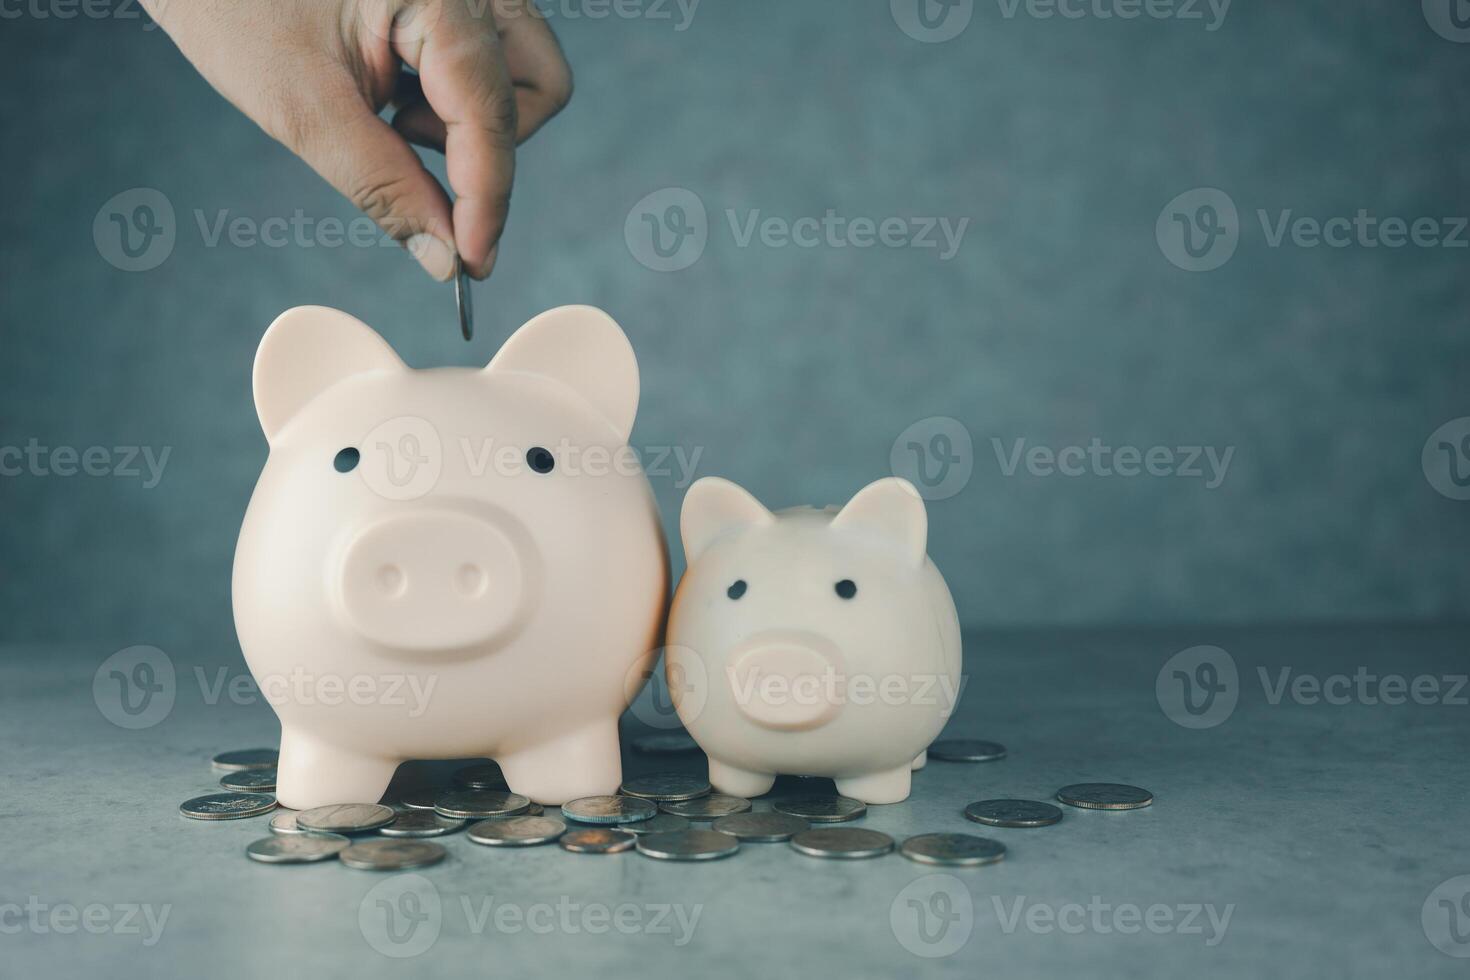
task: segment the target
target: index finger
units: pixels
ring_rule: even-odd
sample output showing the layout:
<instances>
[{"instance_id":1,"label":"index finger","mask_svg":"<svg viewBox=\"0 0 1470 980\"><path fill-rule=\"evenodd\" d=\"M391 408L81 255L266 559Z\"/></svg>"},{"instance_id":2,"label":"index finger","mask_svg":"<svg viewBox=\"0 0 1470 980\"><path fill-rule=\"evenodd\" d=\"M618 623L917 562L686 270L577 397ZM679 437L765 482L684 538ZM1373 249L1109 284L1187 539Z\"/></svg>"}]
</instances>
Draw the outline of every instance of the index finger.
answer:
<instances>
[{"instance_id":1,"label":"index finger","mask_svg":"<svg viewBox=\"0 0 1470 980\"><path fill-rule=\"evenodd\" d=\"M517 116L514 90L490 3L486 3L477 15L463 0L439 0L438 16L416 52L418 71L425 99L445 125L446 173L456 197L452 208L455 246L472 274L483 279L493 268L494 250L506 224L514 175Z\"/></svg>"}]
</instances>

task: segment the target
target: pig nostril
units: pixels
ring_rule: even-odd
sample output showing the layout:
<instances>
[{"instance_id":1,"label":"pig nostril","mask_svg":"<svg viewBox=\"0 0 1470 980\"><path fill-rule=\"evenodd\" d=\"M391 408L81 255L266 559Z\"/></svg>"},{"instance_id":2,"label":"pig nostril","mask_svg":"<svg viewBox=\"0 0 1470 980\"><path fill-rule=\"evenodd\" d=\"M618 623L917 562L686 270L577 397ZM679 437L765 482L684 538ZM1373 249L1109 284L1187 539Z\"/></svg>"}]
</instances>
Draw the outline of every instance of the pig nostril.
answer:
<instances>
[{"instance_id":1,"label":"pig nostril","mask_svg":"<svg viewBox=\"0 0 1470 980\"><path fill-rule=\"evenodd\" d=\"M488 576L477 564L467 563L460 566L456 573L455 580L456 587L461 594L470 599L477 598L484 594L488 585Z\"/></svg>"},{"instance_id":2,"label":"pig nostril","mask_svg":"<svg viewBox=\"0 0 1470 980\"><path fill-rule=\"evenodd\" d=\"M403 572L397 565L387 564L380 567L377 572L377 585L382 594L389 598L399 598L406 590L407 585L406 578Z\"/></svg>"}]
</instances>

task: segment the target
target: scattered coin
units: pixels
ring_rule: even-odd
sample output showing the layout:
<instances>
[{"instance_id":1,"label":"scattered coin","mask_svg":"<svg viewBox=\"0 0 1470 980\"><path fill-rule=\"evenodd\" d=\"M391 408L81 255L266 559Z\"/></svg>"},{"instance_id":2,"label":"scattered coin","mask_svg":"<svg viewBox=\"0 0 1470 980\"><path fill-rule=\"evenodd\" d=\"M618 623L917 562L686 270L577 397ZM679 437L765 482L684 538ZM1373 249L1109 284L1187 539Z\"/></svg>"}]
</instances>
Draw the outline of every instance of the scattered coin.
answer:
<instances>
[{"instance_id":1,"label":"scattered coin","mask_svg":"<svg viewBox=\"0 0 1470 980\"><path fill-rule=\"evenodd\" d=\"M651 819L658 811L658 807L648 800L625 796L593 796L570 801L561 807L562 814L569 819L585 823L604 824L623 824Z\"/></svg>"},{"instance_id":2,"label":"scattered coin","mask_svg":"<svg viewBox=\"0 0 1470 980\"><path fill-rule=\"evenodd\" d=\"M293 836L273 836L254 841L246 849L247 856L255 861L275 864L308 863L324 860L336 856L352 842L347 837L334 834L308 834L303 833Z\"/></svg>"},{"instance_id":3,"label":"scattered coin","mask_svg":"<svg viewBox=\"0 0 1470 980\"><path fill-rule=\"evenodd\" d=\"M863 828L816 828L796 834L790 841L792 847L807 855L825 858L850 859L877 857L889 853L894 847L893 837L881 832Z\"/></svg>"},{"instance_id":4,"label":"scattered coin","mask_svg":"<svg viewBox=\"0 0 1470 980\"><path fill-rule=\"evenodd\" d=\"M393 822L379 829L379 833L387 837L406 838L418 838L442 836L456 832L464 826L465 820L442 816L438 812L418 809L399 812Z\"/></svg>"},{"instance_id":5,"label":"scattered coin","mask_svg":"<svg viewBox=\"0 0 1470 980\"><path fill-rule=\"evenodd\" d=\"M542 805L534 802L532 802L524 812L524 815L535 816L539 816L544 813L544 809Z\"/></svg>"},{"instance_id":6,"label":"scattered coin","mask_svg":"<svg viewBox=\"0 0 1470 980\"><path fill-rule=\"evenodd\" d=\"M440 797L435 806L435 811L444 816L462 819L479 819L523 813L530 805L530 800L524 796L501 790L453 790Z\"/></svg>"},{"instance_id":7,"label":"scattered coin","mask_svg":"<svg viewBox=\"0 0 1470 980\"><path fill-rule=\"evenodd\" d=\"M305 834L309 832L298 826L296 820L298 811L281 809L272 818L269 825L270 831L276 834L289 835Z\"/></svg>"},{"instance_id":8,"label":"scattered coin","mask_svg":"<svg viewBox=\"0 0 1470 980\"><path fill-rule=\"evenodd\" d=\"M823 796L811 795L788 797L776 800L772 804L774 809L780 812L804 818L814 823L831 823L851 821L862 817L866 812L866 805L858 800L840 796Z\"/></svg>"},{"instance_id":9,"label":"scattered coin","mask_svg":"<svg viewBox=\"0 0 1470 980\"><path fill-rule=\"evenodd\" d=\"M366 870L394 871L433 865L444 859L447 852L443 846L435 842L382 838L371 838L353 843L338 854L341 862L350 867Z\"/></svg>"},{"instance_id":10,"label":"scattered coin","mask_svg":"<svg viewBox=\"0 0 1470 980\"><path fill-rule=\"evenodd\" d=\"M518 815L484 820L472 825L468 832L469 839L476 843L497 846L522 846L543 844L553 842L568 830L566 823L558 817Z\"/></svg>"},{"instance_id":11,"label":"scattered coin","mask_svg":"<svg viewBox=\"0 0 1470 980\"><path fill-rule=\"evenodd\" d=\"M433 810L439 798L444 795L442 790L426 788L409 791L401 795L399 801L404 807L415 810Z\"/></svg>"},{"instance_id":12,"label":"scattered coin","mask_svg":"<svg viewBox=\"0 0 1470 980\"><path fill-rule=\"evenodd\" d=\"M928 750L929 758L955 762L983 762L999 760L1005 757L1007 753L1006 748L1001 744L989 741L974 739L943 739L933 742Z\"/></svg>"},{"instance_id":13,"label":"scattered coin","mask_svg":"<svg viewBox=\"0 0 1470 980\"><path fill-rule=\"evenodd\" d=\"M636 847L642 855L661 860L690 861L717 859L730 856L739 850L740 842L738 838L712 830L691 829L679 831L641 835L637 836Z\"/></svg>"},{"instance_id":14,"label":"scattered coin","mask_svg":"<svg viewBox=\"0 0 1470 980\"><path fill-rule=\"evenodd\" d=\"M1126 810L1145 807L1153 803L1153 795L1145 789L1125 784L1099 783L1070 784L1057 792L1057 800L1072 806L1091 809Z\"/></svg>"},{"instance_id":15,"label":"scattered coin","mask_svg":"<svg viewBox=\"0 0 1470 980\"><path fill-rule=\"evenodd\" d=\"M665 812L688 818L695 821L711 821L732 814L750 810L752 805L749 800L720 793L712 793L708 795L688 800L662 802L659 807Z\"/></svg>"},{"instance_id":16,"label":"scattered coin","mask_svg":"<svg viewBox=\"0 0 1470 980\"><path fill-rule=\"evenodd\" d=\"M712 790L706 778L694 775L674 772L664 772L631 777L624 780L620 792L626 795L657 801L675 801L691 799L709 794Z\"/></svg>"},{"instance_id":17,"label":"scattered coin","mask_svg":"<svg viewBox=\"0 0 1470 980\"><path fill-rule=\"evenodd\" d=\"M497 764L492 763L465 767L458 770L451 777L456 785L471 789L504 790L509 788L501 769Z\"/></svg>"},{"instance_id":18,"label":"scattered coin","mask_svg":"<svg viewBox=\"0 0 1470 980\"><path fill-rule=\"evenodd\" d=\"M307 831L351 834L376 830L390 823L398 816L388 805L360 804L334 804L301 811L297 816L297 826Z\"/></svg>"},{"instance_id":19,"label":"scattered coin","mask_svg":"<svg viewBox=\"0 0 1470 980\"><path fill-rule=\"evenodd\" d=\"M771 811L761 812L742 812L723 817L715 821L712 826L713 830L735 836L743 841L772 842L788 840L796 834L811 829L807 819L790 814Z\"/></svg>"},{"instance_id":20,"label":"scattered coin","mask_svg":"<svg viewBox=\"0 0 1470 980\"><path fill-rule=\"evenodd\" d=\"M628 850L635 846L637 839L635 835L617 829L597 827L567 830L557 841L564 850L580 853L614 853Z\"/></svg>"},{"instance_id":21,"label":"scattered coin","mask_svg":"<svg viewBox=\"0 0 1470 980\"><path fill-rule=\"evenodd\" d=\"M655 833L666 833L690 829L692 825L688 819L674 814L661 812L647 820L621 825L621 829L639 836Z\"/></svg>"},{"instance_id":22,"label":"scattered coin","mask_svg":"<svg viewBox=\"0 0 1470 980\"><path fill-rule=\"evenodd\" d=\"M276 767L278 763L278 753L276 749L259 748L219 753L212 758L211 763L214 768L224 771L235 771Z\"/></svg>"},{"instance_id":23,"label":"scattered coin","mask_svg":"<svg viewBox=\"0 0 1470 980\"><path fill-rule=\"evenodd\" d=\"M1053 804L1037 801L1013 799L995 799L973 802L964 809L964 816L969 820L992 826L1016 828L1041 827L1058 823L1063 817L1063 811Z\"/></svg>"},{"instance_id":24,"label":"scattered coin","mask_svg":"<svg viewBox=\"0 0 1470 980\"><path fill-rule=\"evenodd\" d=\"M660 733L641 736L632 740L632 747L637 751L648 754L672 754L699 751L698 745L689 735L681 733Z\"/></svg>"},{"instance_id":25,"label":"scattered coin","mask_svg":"<svg viewBox=\"0 0 1470 980\"><path fill-rule=\"evenodd\" d=\"M223 789L242 792L258 792L271 793L276 789L276 768L267 768L231 771L219 780L219 784Z\"/></svg>"},{"instance_id":26,"label":"scattered coin","mask_svg":"<svg viewBox=\"0 0 1470 980\"><path fill-rule=\"evenodd\" d=\"M904 841L900 849L903 856L919 863L950 866L976 866L997 862L1005 856L1006 846L997 841L965 833L932 833L911 837Z\"/></svg>"},{"instance_id":27,"label":"scattered coin","mask_svg":"<svg viewBox=\"0 0 1470 980\"><path fill-rule=\"evenodd\" d=\"M236 819L257 816L276 808L277 802L273 795L236 792L210 794L190 799L179 806L181 814L192 819L211 820Z\"/></svg>"}]
</instances>

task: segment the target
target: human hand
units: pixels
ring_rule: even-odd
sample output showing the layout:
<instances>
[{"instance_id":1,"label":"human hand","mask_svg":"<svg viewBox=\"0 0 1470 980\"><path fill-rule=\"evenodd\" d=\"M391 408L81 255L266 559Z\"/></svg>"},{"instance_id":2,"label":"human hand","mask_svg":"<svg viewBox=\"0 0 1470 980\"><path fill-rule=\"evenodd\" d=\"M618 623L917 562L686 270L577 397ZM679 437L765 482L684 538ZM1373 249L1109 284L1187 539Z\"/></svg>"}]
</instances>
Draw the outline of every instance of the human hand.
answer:
<instances>
[{"instance_id":1,"label":"human hand","mask_svg":"<svg viewBox=\"0 0 1470 980\"><path fill-rule=\"evenodd\" d=\"M201 73L227 99L306 162L410 251L435 280L451 278L456 251L472 276L482 279L491 273L507 215L515 166L515 149L563 107L571 96L572 76L552 30L528 0L147 0L144 6ZM454 202L409 146L411 142L443 152ZM397 108L390 127L377 114L390 104Z\"/></svg>"}]
</instances>

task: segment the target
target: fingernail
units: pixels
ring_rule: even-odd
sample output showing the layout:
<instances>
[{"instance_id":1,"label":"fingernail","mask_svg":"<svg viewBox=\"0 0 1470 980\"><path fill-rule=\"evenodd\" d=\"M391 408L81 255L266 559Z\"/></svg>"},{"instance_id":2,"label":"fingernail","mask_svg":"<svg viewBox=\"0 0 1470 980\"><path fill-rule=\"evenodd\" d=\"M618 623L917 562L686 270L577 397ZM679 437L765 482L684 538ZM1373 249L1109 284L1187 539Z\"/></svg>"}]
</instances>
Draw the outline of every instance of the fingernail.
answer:
<instances>
[{"instance_id":1,"label":"fingernail","mask_svg":"<svg viewBox=\"0 0 1470 980\"><path fill-rule=\"evenodd\" d=\"M498 241L489 251L486 258L474 275L477 280L482 280L487 278L493 269L498 255Z\"/></svg>"},{"instance_id":2,"label":"fingernail","mask_svg":"<svg viewBox=\"0 0 1470 980\"><path fill-rule=\"evenodd\" d=\"M405 245L407 249L431 277L438 281L447 281L452 277L454 269L454 251L447 243L428 233L418 233L406 240Z\"/></svg>"}]
</instances>

